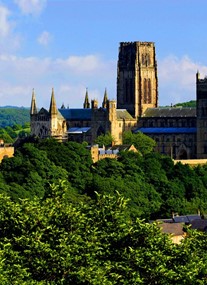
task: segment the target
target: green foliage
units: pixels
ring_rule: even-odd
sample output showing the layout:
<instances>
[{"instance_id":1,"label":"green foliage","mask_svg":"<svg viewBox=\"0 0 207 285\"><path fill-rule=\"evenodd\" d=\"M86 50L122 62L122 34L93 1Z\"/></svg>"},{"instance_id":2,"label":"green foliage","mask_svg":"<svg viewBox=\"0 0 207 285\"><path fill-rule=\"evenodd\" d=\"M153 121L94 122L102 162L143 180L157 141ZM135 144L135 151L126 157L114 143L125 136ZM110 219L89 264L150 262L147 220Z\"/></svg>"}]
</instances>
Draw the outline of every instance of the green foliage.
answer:
<instances>
[{"instance_id":1,"label":"green foliage","mask_svg":"<svg viewBox=\"0 0 207 285\"><path fill-rule=\"evenodd\" d=\"M117 190L129 201L128 214L132 217L138 217L146 219L166 218L171 216L173 212L177 212L181 214L197 213L199 209L203 214L207 214L207 167L203 166L192 168L187 165L178 164L174 165L173 161L168 157L159 154L155 152L145 150L146 154L130 152L125 151L120 153L118 159L106 159L98 161L96 164L92 164L91 156L89 151L84 144L79 144L74 142L60 143L52 139L48 139L43 141L29 142L29 138L21 143L16 149L14 158L4 158L0 166L0 193L4 193L16 201L20 198L25 198L34 199L36 196L41 197L47 197L47 192L50 184L63 179L67 181L74 194L88 195L94 199L96 192L102 194L115 194ZM16 129L20 129L17 125Z\"/></svg>"},{"instance_id":2,"label":"green foliage","mask_svg":"<svg viewBox=\"0 0 207 285\"><path fill-rule=\"evenodd\" d=\"M98 144L100 146L111 146L114 141L114 139L110 133L109 132L105 134L102 134L96 138L95 143L96 144Z\"/></svg>"},{"instance_id":3,"label":"green foliage","mask_svg":"<svg viewBox=\"0 0 207 285\"><path fill-rule=\"evenodd\" d=\"M128 131L129 132L125 132L123 136L123 143L126 144L133 144L141 154L145 155L146 154L152 152L156 144L156 143L154 140L140 132L133 134L132 132Z\"/></svg>"},{"instance_id":4,"label":"green foliage","mask_svg":"<svg viewBox=\"0 0 207 285\"><path fill-rule=\"evenodd\" d=\"M9 186L9 190L5 191L14 199L21 198L32 198L36 196L43 197L45 193L45 189L47 184L56 181L61 178L61 179L65 179L67 176L67 172L59 166L55 166L47 157L47 154L43 151L37 151L33 144L26 144L16 152L15 157L8 159L4 159L0 165L0 169L3 176L4 180Z\"/></svg>"},{"instance_id":5,"label":"green foliage","mask_svg":"<svg viewBox=\"0 0 207 285\"><path fill-rule=\"evenodd\" d=\"M196 101L194 100L193 100L186 102L182 103L178 103L173 106L175 107L191 107L195 108L196 106Z\"/></svg>"},{"instance_id":6,"label":"green foliage","mask_svg":"<svg viewBox=\"0 0 207 285\"><path fill-rule=\"evenodd\" d=\"M24 126L16 125L16 124L11 127L9 126L4 127L6 128L0 128L0 138L4 140L5 143L13 143L16 138L18 137L22 138L26 137L30 135L30 126L29 128L28 124L24 124Z\"/></svg>"},{"instance_id":7,"label":"green foliage","mask_svg":"<svg viewBox=\"0 0 207 285\"><path fill-rule=\"evenodd\" d=\"M60 144L60 143L53 139L46 139L48 140L41 141L34 145L39 149L44 150L47 154L48 158L57 166L59 166L63 168L67 171L68 177L69 182L80 191L84 191L86 183L92 179L90 168L92 161L90 153L83 144L81 144L74 142L69 142Z\"/></svg>"},{"instance_id":8,"label":"green foliage","mask_svg":"<svg viewBox=\"0 0 207 285\"><path fill-rule=\"evenodd\" d=\"M161 233L159 228L155 223L149 224L139 219L133 221L126 215L127 201L119 194L113 195L96 195L96 200L73 204L66 198L67 188L62 181L57 185L52 185L50 195L44 200L36 199L32 201L28 200L21 200L17 202L13 202L7 197L0 195L0 226L1 230L0 243L0 278L1 284L53 284L57 285L76 284L106 285L111 284L141 284L152 285L156 284L169 285L173 284L204 285L206 281L207 266L206 261L206 235L195 233L189 234L187 239L179 246L173 244L167 236Z\"/></svg>"}]
</instances>

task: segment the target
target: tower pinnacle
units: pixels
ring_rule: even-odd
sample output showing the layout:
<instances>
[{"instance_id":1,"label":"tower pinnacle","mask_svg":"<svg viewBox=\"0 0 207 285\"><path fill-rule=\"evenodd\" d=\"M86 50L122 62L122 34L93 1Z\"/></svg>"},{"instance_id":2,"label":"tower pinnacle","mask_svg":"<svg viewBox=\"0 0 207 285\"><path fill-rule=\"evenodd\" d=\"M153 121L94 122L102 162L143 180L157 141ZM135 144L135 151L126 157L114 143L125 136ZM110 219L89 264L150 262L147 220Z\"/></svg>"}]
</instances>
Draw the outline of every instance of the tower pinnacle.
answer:
<instances>
[{"instance_id":1,"label":"tower pinnacle","mask_svg":"<svg viewBox=\"0 0 207 285\"><path fill-rule=\"evenodd\" d=\"M52 88L51 100L50 105L49 113L52 115L56 115L57 114L57 110L54 94L54 88Z\"/></svg>"},{"instance_id":2,"label":"tower pinnacle","mask_svg":"<svg viewBox=\"0 0 207 285\"><path fill-rule=\"evenodd\" d=\"M105 89L104 96L102 104L102 108L106 108L107 107L107 103L108 99L106 87Z\"/></svg>"},{"instance_id":3,"label":"tower pinnacle","mask_svg":"<svg viewBox=\"0 0 207 285\"><path fill-rule=\"evenodd\" d=\"M84 109L89 108L90 108L90 104L88 94L88 88L86 88L85 100L84 101L83 107Z\"/></svg>"},{"instance_id":4,"label":"tower pinnacle","mask_svg":"<svg viewBox=\"0 0 207 285\"><path fill-rule=\"evenodd\" d=\"M35 95L34 89L33 87L32 94L32 98L31 102L30 115L37 114L36 100Z\"/></svg>"}]
</instances>

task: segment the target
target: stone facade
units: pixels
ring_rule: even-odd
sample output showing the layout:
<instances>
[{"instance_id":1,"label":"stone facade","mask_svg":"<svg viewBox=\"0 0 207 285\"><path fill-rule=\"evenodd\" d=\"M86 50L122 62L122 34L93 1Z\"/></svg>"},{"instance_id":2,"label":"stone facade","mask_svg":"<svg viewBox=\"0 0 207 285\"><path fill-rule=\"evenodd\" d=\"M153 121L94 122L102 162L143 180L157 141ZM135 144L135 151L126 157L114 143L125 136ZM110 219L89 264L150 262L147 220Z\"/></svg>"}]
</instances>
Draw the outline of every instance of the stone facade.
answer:
<instances>
[{"instance_id":1,"label":"stone facade","mask_svg":"<svg viewBox=\"0 0 207 285\"><path fill-rule=\"evenodd\" d=\"M166 154L170 156L174 159L183 159L196 158L196 108L178 108L170 107L168 108L163 108L147 109L143 117L139 120L138 125L136 132L140 131L154 139L156 142L156 150L161 153Z\"/></svg>"},{"instance_id":2,"label":"stone facade","mask_svg":"<svg viewBox=\"0 0 207 285\"><path fill-rule=\"evenodd\" d=\"M148 108L140 119L139 117L138 127L135 133L140 131L154 139L157 143L156 150L164 154L170 155L174 159L180 160L181 159L207 159L207 77L201 79L198 71L196 77L196 108L176 108L172 107L166 108Z\"/></svg>"},{"instance_id":3,"label":"stone facade","mask_svg":"<svg viewBox=\"0 0 207 285\"><path fill-rule=\"evenodd\" d=\"M157 64L156 59L155 48L154 43L150 42L120 42L119 52L117 72L117 104L118 108L123 108L128 110L133 117L138 118L142 116L147 108L157 107L158 101L158 91L157 68Z\"/></svg>"},{"instance_id":4,"label":"stone facade","mask_svg":"<svg viewBox=\"0 0 207 285\"><path fill-rule=\"evenodd\" d=\"M110 147L106 147L104 146L100 147L97 145L93 145L90 147L91 155L92 159L94 163L102 159L109 158L117 158L121 150L122 151L127 151L138 152L138 150L133 146L135 145L115 145Z\"/></svg>"},{"instance_id":5,"label":"stone facade","mask_svg":"<svg viewBox=\"0 0 207 285\"><path fill-rule=\"evenodd\" d=\"M0 163L4 158L8 158L13 157L14 153L14 148L13 146L9 144L5 144L3 140L0 140Z\"/></svg>"},{"instance_id":6,"label":"stone facade","mask_svg":"<svg viewBox=\"0 0 207 285\"><path fill-rule=\"evenodd\" d=\"M54 91L52 89L51 101L49 111L43 108L37 111L35 94L33 90L30 115L31 121L31 135L41 137L39 138L53 137L61 141L70 140L80 142L85 141L92 144L99 135L108 133L109 132L112 136L115 144L122 144L122 133L137 126L137 120L130 115L126 110L116 108L116 101L112 100L108 100L106 91L105 90L102 107L98 107L98 103L95 99L91 101L91 109L89 103L88 90L86 93L84 103L84 108L80 109L70 109L63 106L58 110L55 102Z\"/></svg>"}]
</instances>

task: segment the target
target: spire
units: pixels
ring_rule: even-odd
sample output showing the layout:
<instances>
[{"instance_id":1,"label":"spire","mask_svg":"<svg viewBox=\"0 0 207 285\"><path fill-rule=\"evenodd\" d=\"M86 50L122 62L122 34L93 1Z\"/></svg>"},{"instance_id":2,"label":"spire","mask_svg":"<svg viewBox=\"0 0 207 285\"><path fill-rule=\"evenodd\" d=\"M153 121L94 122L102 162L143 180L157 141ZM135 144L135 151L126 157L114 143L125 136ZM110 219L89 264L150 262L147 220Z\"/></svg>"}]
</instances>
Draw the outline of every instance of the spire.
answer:
<instances>
[{"instance_id":1,"label":"spire","mask_svg":"<svg viewBox=\"0 0 207 285\"><path fill-rule=\"evenodd\" d=\"M86 88L85 100L84 101L83 108L85 109L86 108L90 108L90 104L88 94L88 88Z\"/></svg>"},{"instance_id":2,"label":"spire","mask_svg":"<svg viewBox=\"0 0 207 285\"><path fill-rule=\"evenodd\" d=\"M34 89L33 88L32 95L31 106L30 111L30 115L37 114L36 100L35 95Z\"/></svg>"},{"instance_id":3,"label":"spire","mask_svg":"<svg viewBox=\"0 0 207 285\"><path fill-rule=\"evenodd\" d=\"M107 103L108 99L106 87L105 89L104 96L102 106L102 108L106 108L107 107Z\"/></svg>"},{"instance_id":4,"label":"spire","mask_svg":"<svg viewBox=\"0 0 207 285\"><path fill-rule=\"evenodd\" d=\"M54 88L52 88L51 100L50 105L49 113L52 115L56 115L57 114L57 110L54 94Z\"/></svg>"}]
</instances>

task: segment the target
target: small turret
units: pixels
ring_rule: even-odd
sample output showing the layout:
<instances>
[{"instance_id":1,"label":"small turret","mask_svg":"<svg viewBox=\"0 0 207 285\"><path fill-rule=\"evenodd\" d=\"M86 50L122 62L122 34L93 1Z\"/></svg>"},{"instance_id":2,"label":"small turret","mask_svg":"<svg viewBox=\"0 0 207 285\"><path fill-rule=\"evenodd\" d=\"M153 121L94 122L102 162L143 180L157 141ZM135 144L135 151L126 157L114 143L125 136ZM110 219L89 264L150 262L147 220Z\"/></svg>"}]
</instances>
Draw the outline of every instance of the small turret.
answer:
<instances>
[{"instance_id":1,"label":"small turret","mask_svg":"<svg viewBox=\"0 0 207 285\"><path fill-rule=\"evenodd\" d=\"M50 115L57 115L57 110L54 94L54 88L52 88L52 92L51 97L50 107L49 111Z\"/></svg>"},{"instance_id":2,"label":"small turret","mask_svg":"<svg viewBox=\"0 0 207 285\"><path fill-rule=\"evenodd\" d=\"M196 81L197 83L200 79L200 75L199 71L197 71L196 76Z\"/></svg>"},{"instance_id":3,"label":"small turret","mask_svg":"<svg viewBox=\"0 0 207 285\"><path fill-rule=\"evenodd\" d=\"M107 90L105 89L103 101L102 106L102 108L107 108L107 100L108 102Z\"/></svg>"},{"instance_id":4,"label":"small turret","mask_svg":"<svg viewBox=\"0 0 207 285\"><path fill-rule=\"evenodd\" d=\"M35 94L34 90L33 88L32 95L31 106L30 111L30 115L38 114L37 113L36 101Z\"/></svg>"},{"instance_id":5,"label":"small turret","mask_svg":"<svg viewBox=\"0 0 207 285\"><path fill-rule=\"evenodd\" d=\"M62 105L60 108L61 109L65 109L65 104L63 102Z\"/></svg>"},{"instance_id":6,"label":"small turret","mask_svg":"<svg viewBox=\"0 0 207 285\"><path fill-rule=\"evenodd\" d=\"M84 101L83 107L84 109L89 108L90 108L90 104L88 94L88 89L86 88L85 100Z\"/></svg>"},{"instance_id":7,"label":"small turret","mask_svg":"<svg viewBox=\"0 0 207 285\"><path fill-rule=\"evenodd\" d=\"M107 107L109 119L109 121L114 122L115 122L117 118L116 111L116 101L114 100L108 100L107 103Z\"/></svg>"},{"instance_id":8,"label":"small turret","mask_svg":"<svg viewBox=\"0 0 207 285\"><path fill-rule=\"evenodd\" d=\"M98 109L98 100L94 99L95 100L91 100L91 108L94 109Z\"/></svg>"}]
</instances>

